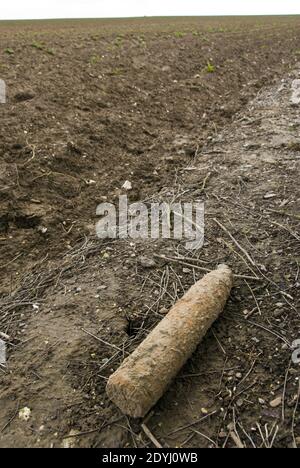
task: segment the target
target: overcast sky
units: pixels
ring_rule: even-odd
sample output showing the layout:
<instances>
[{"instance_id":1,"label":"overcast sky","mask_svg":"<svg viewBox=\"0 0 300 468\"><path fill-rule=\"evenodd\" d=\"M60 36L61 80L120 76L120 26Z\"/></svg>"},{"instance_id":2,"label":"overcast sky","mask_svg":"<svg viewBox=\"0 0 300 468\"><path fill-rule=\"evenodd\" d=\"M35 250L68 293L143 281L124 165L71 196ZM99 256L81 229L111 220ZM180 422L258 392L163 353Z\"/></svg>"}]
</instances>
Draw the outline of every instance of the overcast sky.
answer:
<instances>
[{"instance_id":1,"label":"overcast sky","mask_svg":"<svg viewBox=\"0 0 300 468\"><path fill-rule=\"evenodd\" d=\"M300 0L207 0L209 1L202 0L1 0L0 9L0 19L24 19L47 18L73 18L96 17L164 16L201 15L222 15L265 14L300 14Z\"/></svg>"}]
</instances>

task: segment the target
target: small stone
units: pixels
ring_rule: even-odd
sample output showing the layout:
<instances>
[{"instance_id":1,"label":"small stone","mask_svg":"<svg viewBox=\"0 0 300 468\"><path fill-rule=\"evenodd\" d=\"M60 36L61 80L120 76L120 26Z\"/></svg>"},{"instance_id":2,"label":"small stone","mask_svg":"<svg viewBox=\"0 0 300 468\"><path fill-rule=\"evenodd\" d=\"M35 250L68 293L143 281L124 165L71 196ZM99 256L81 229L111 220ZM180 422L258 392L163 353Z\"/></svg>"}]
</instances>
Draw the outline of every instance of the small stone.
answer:
<instances>
[{"instance_id":1,"label":"small stone","mask_svg":"<svg viewBox=\"0 0 300 468\"><path fill-rule=\"evenodd\" d=\"M260 340L255 337L253 337L252 340L253 341L258 344L260 343Z\"/></svg>"},{"instance_id":2,"label":"small stone","mask_svg":"<svg viewBox=\"0 0 300 468\"><path fill-rule=\"evenodd\" d=\"M187 268L184 268L183 271L184 274L188 274L191 273L191 270Z\"/></svg>"},{"instance_id":3,"label":"small stone","mask_svg":"<svg viewBox=\"0 0 300 468\"><path fill-rule=\"evenodd\" d=\"M31 409L27 407L23 407L19 412L19 419L26 422L29 421L29 420L31 416Z\"/></svg>"},{"instance_id":4,"label":"small stone","mask_svg":"<svg viewBox=\"0 0 300 468\"><path fill-rule=\"evenodd\" d=\"M37 230L39 230L37 231L44 235L47 233L48 229L47 227L43 226L39 226Z\"/></svg>"},{"instance_id":5,"label":"small stone","mask_svg":"<svg viewBox=\"0 0 300 468\"><path fill-rule=\"evenodd\" d=\"M265 404L265 400L261 398L258 399L260 400L258 400L261 405L264 405Z\"/></svg>"},{"instance_id":6,"label":"small stone","mask_svg":"<svg viewBox=\"0 0 300 468\"><path fill-rule=\"evenodd\" d=\"M279 318L282 317L282 316L284 312L282 309L276 309L274 312L274 316L275 318Z\"/></svg>"},{"instance_id":7,"label":"small stone","mask_svg":"<svg viewBox=\"0 0 300 468\"><path fill-rule=\"evenodd\" d=\"M270 405L272 408L276 408L279 407L282 403L282 397L280 397L282 396L278 397L272 401L271 400Z\"/></svg>"},{"instance_id":8,"label":"small stone","mask_svg":"<svg viewBox=\"0 0 300 468\"><path fill-rule=\"evenodd\" d=\"M89 179L85 181L87 185L91 186L89 185L95 185L96 183L96 181L91 179Z\"/></svg>"},{"instance_id":9,"label":"small stone","mask_svg":"<svg viewBox=\"0 0 300 468\"><path fill-rule=\"evenodd\" d=\"M132 184L131 182L127 180L123 185L122 188L127 191L133 190L132 189Z\"/></svg>"},{"instance_id":10,"label":"small stone","mask_svg":"<svg viewBox=\"0 0 300 468\"><path fill-rule=\"evenodd\" d=\"M140 257L139 261L141 266L144 268L152 268L156 266L156 264L154 260L143 256L144 257Z\"/></svg>"}]
</instances>

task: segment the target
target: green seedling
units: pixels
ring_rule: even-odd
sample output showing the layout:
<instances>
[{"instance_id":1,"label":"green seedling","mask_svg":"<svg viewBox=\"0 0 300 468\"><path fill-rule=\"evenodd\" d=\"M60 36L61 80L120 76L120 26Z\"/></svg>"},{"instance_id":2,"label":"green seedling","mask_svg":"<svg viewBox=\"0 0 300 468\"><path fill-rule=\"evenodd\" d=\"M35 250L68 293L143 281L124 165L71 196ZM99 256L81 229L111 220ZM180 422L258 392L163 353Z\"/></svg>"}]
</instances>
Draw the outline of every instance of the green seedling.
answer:
<instances>
[{"instance_id":1,"label":"green seedling","mask_svg":"<svg viewBox=\"0 0 300 468\"><path fill-rule=\"evenodd\" d=\"M37 41L33 41L35 42L31 43L31 46L36 49L39 50L44 50L44 45L41 43Z\"/></svg>"},{"instance_id":2,"label":"green seedling","mask_svg":"<svg viewBox=\"0 0 300 468\"><path fill-rule=\"evenodd\" d=\"M181 39L179 38L184 38L185 36L186 35L182 32L175 32L175 34L174 34L176 38Z\"/></svg>"},{"instance_id":3,"label":"green seedling","mask_svg":"<svg viewBox=\"0 0 300 468\"><path fill-rule=\"evenodd\" d=\"M215 71L215 67L216 66L212 65L209 61L206 67L207 74L208 73L214 73Z\"/></svg>"}]
</instances>

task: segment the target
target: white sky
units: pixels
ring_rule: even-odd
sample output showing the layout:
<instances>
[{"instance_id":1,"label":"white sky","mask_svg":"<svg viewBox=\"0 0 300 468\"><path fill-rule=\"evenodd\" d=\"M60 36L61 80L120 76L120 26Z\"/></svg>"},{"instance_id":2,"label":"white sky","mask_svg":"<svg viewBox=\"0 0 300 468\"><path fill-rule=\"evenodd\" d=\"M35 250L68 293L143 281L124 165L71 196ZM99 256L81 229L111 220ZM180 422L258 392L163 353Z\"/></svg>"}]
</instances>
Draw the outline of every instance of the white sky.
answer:
<instances>
[{"instance_id":1,"label":"white sky","mask_svg":"<svg viewBox=\"0 0 300 468\"><path fill-rule=\"evenodd\" d=\"M221 15L290 14L300 14L300 4L299 0L0 0L0 19L25 19L48 18L119 17L144 16L166 16Z\"/></svg>"}]
</instances>

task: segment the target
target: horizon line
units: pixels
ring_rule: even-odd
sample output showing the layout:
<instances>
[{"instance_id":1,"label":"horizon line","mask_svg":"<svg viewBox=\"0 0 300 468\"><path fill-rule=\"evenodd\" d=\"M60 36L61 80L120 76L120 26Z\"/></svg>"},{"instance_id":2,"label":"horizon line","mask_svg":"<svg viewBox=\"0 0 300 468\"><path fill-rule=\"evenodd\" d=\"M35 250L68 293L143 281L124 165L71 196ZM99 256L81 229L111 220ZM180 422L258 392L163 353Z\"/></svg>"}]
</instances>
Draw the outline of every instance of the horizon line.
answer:
<instances>
[{"instance_id":1,"label":"horizon line","mask_svg":"<svg viewBox=\"0 0 300 468\"><path fill-rule=\"evenodd\" d=\"M30 18L7 18L1 19L0 17L0 22L9 21L50 21L61 20L65 21L84 20L116 20L137 19L172 18L231 18L238 18L240 17L245 18L268 17L295 17L300 16L300 12L298 13L276 13L268 14L270 13L262 14L218 14L188 15L155 15L147 16L149 15L141 16L123 16L119 17L115 16L99 17L52 17Z\"/></svg>"}]
</instances>

